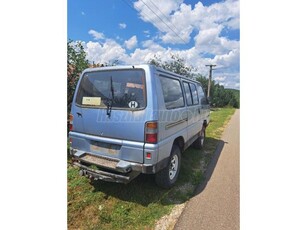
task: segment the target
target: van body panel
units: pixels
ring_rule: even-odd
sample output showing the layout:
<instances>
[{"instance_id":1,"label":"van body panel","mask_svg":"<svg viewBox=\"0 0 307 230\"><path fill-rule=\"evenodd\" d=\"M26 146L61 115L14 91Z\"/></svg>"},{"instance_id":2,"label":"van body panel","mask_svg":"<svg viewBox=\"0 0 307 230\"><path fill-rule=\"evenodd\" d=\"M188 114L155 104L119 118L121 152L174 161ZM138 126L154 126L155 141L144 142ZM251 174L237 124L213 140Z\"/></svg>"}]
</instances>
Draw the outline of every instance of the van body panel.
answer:
<instances>
[{"instance_id":1,"label":"van body panel","mask_svg":"<svg viewBox=\"0 0 307 230\"><path fill-rule=\"evenodd\" d=\"M105 109L100 109L82 108L81 110L84 127L83 132L89 134L100 136L111 137L109 138L127 139L133 141L144 141L144 137L143 133L144 129L144 124L146 121L146 115L145 110L136 111L120 110L112 110L110 118L106 113L108 111ZM133 129L128 127L133 123ZM129 132L129 136L127 136L127 131ZM117 131L122 130L122 133Z\"/></svg>"},{"instance_id":2,"label":"van body panel","mask_svg":"<svg viewBox=\"0 0 307 230\"><path fill-rule=\"evenodd\" d=\"M73 129L69 134L71 142L71 153L76 163L84 172L90 170L88 165L82 163L82 156L89 154L91 158L100 157L98 162L114 161L111 165L118 165L110 170L106 165L98 165L100 169L89 173L99 179L117 182L122 182L135 177L135 173L156 173L167 166L173 145L175 140L179 137L183 140L183 149L187 148L200 134L204 123L209 124L210 108L206 101L206 95L198 82L156 67L147 65L123 66L117 66L87 69L83 71L78 83L72 104L71 113L73 117ZM157 122L157 128L151 132L157 132L157 143L145 143L146 122ZM183 82L195 85L197 90L197 103L188 105ZM105 169L106 173L100 173Z\"/></svg>"},{"instance_id":3,"label":"van body panel","mask_svg":"<svg viewBox=\"0 0 307 230\"><path fill-rule=\"evenodd\" d=\"M182 135L184 139L188 138L187 134L188 116L187 109L183 99L183 103L180 107L168 108L163 97L164 93L162 89L158 92L160 96L160 101L159 116L159 127L160 141L167 139L175 134L176 137L178 134ZM180 83L180 89L182 92L182 98L184 98L183 93L184 92L182 88L180 78L174 76L169 74L164 73L160 73L158 77L159 77L160 81L157 81L158 88L166 87L166 91L168 88L164 84L168 81L175 81ZM164 159L163 151L165 150L164 149L160 151L162 155L159 159ZM172 141L171 145L174 143Z\"/></svg>"},{"instance_id":4,"label":"van body panel","mask_svg":"<svg viewBox=\"0 0 307 230\"><path fill-rule=\"evenodd\" d=\"M187 134L188 138L187 139L189 140L195 136L199 132L203 122L202 123L200 112L201 114L201 106L200 104L197 90L196 85L194 82L190 82L185 80L183 80L184 89L187 107L188 120L187 129ZM187 94L188 95L190 96L188 98ZM196 93L196 95L192 95Z\"/></svg>"},{"instance_id":5,"label":"van body panel","mask_svg":"<svg viewBox=\"0 0 307 230\"><path fill-rule=\"evenodd\" d=\"M70 132L70 138L72 138L73 148L96 155L108 157L125 160L134 162L143 163L143 154L144 142L138 142L119 139L110 138L97 136L81 133L74 132Z\"/></svg>"},{"instance_id":6,"label":"van body panel","mask_svg":"<svg viewBox=\"0 0 307 230\"><path fill-rule=\"evenodd\" d=\"M202 88L200 83L197 84L197 88L200 104L200 112L201 120L205 121L207 125L209 124L210 120L210 106L208 101L207 98L206 94Z\"/></svg>"},{"instance_id":7,"label":"van body panel","mask_svg":"<svg viewBox=\"0 0 307 230\"><path fill-rule=\"evenodd\" d=\"M199 113L198 115L198 110L199 110L198 106L189 106L187 109L188 118L187 131L187 139L190 139L200 131L199 127L201 127L201 123Z\"/></svg>"},{"instance_id":8,"label":"van body panel","mask_svg":"<svg viewBox=\"0 0 307 230\"><path fill-rule=\"evenodd\" d=\"M186 139L183 137L186 136L186 131L187 130L183 129L182 130L174 134L169 136L163 140L159 143L159 156L158 161L160 161L164 159L169 157L170 155L171 150L174 143L174 140L179 137L181 137L184 139L184 143L186 143Z\"/></svg>"}]
</instances>

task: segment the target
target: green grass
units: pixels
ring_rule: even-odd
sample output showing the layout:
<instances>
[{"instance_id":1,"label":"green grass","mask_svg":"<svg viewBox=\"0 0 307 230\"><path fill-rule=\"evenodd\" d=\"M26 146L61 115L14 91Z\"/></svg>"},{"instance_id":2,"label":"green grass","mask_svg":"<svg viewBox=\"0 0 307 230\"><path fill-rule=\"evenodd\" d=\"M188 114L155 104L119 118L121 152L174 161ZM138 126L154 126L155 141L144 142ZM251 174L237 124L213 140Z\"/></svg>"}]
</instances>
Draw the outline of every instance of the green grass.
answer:
<instances>
[{"instance_id":1,"label":"green grass","mask_svg":"<svg viewBox=\"0 0 307 230\"><path fill-rule=\"evenodd\" d=\"M170 213L174 205L185 202L193 196L194 189L204 178L204 171L211 159L224 128L235 110L228 108L212 111L210 124L207 129L206 134L206 145L204 150L197 150L190 148L185 151L182 156L182 166L178 181L172 189L168 190L162 189L156 186L153 175L141 175L127 185L97 181L90 183L89 179L79 176L78 169L68 166L67 176L68 178L68 229L153 229L156 222L163 216Z\"/></svg>"},{"instance_id":2,"label":"green grass","mask_svg":"<svg viewBox=\"0 0 307 230\"><path fill-rule=\"evenodd\" d=\"M219 139L220 138L226 125L230 119L232 114L234 113L235 109L231 108L225 108L221 109L216 109L216 110L211 112L211 117L210 124L207 128L206 130L207 132L207 137Z\"/></svg>"}]
</instances>

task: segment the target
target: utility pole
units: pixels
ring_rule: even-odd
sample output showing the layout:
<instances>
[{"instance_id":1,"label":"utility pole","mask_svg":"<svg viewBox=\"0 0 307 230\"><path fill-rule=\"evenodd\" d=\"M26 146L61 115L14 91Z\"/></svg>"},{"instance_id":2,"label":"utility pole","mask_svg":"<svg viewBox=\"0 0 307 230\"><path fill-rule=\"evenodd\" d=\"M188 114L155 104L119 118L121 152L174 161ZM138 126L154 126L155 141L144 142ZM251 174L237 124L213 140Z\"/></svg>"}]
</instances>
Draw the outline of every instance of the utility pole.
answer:
<instances>
[{"instance_id":1,"label":"utility pole","mask_svg":"<svg viewBox=\"0 0 307 230\"><path fill-rule=\"evenodd\" d=\"M209 74L208 87L207 98L211 97L210 96L210 91L212 76L212 70L215 70L211 68L217 66L215 65L209 64L211 65L205 65L210 67Z\"/></svg>"}]
</instances>

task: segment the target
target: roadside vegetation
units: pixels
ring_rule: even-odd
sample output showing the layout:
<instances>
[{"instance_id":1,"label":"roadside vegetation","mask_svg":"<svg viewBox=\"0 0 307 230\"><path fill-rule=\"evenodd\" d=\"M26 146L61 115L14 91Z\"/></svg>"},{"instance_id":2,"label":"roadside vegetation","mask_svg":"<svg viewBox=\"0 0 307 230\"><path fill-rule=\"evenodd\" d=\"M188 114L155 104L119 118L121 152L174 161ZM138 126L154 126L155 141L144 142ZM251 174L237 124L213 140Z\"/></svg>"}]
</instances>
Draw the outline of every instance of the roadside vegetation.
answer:
<instances>
[{"instance_id":1,"label":"roadside vegetation","mask_svg":"<svg viewBox=\"0 0 307 230\"><path fill-rule=\"evenodd\" d=\"M67 173L68 181L68 229L153 229L157 221L165 215L169 214L174 206L185 202L193 196L194 189L204 178L204 172L213 155L225 126L234 112L235 108L225 108L212 111L210 124L207 129L206 143L203 150L197 150L190 148L185 151L182 156L182 166L177 183L171 190L160 189L155 183L153 175L141 175L127 185L98 181L90 182L89 178L79 176L78 169L71 166L68 159L68 169Z\"/></svg>"}]
</instances>

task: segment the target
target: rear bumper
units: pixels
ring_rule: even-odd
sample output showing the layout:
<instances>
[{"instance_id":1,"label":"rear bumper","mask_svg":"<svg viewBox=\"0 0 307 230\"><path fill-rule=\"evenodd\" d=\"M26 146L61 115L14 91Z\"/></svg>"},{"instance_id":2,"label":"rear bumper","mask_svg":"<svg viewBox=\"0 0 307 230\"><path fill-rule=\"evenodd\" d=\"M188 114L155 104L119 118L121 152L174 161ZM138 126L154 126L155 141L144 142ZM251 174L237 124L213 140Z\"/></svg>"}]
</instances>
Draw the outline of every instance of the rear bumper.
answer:
<instances>
[{"instance_id":1,"label":"rear bumper","mask_svg":"<svg viewBox=\"0 0 307 230\"><path fill-rule=\"evenodd\" d=\"M166 166L168 162L168 157L156 164L144 164L122 160L118 160L106 157L103 157L82 151L78 151L77 149L70 148L70 153L73 158L73 165L80 167L80 174L96 179L107 181L122 183L128 183L138 175L141 173L148 174L153 174L159 171ZM100 169L94 169L89 166L92 165L96 166Z\"/></svg>"},{"instance_id":2,"label":"rear bumper","mask_svg":"<svg viewBox=\"0 0 307 230\"><path fill-rule=\"evenodd\" d=\"M78 166L80 169L80 174L81 176L85 176L95 180L101 180L110 182L125 183L125 184L130 182L133 179L141 173L135 172L131 172L124 175L119 174L90 168L86 166L76 162L72 163L76 166Z\"/></svg>"},{"instance_id":3,"label":"rear bumper","mask_svg":"<svg viewBox=\"0 0 307 230\"><path fill-rule=\"evenodd\" d=\"M151 164L156 163L157 158L153 158L158 156L158 145L148 145L144 146L144 142L140 141L133 141L107 137L93 135L72 131L70 131L69 136L72 142L71 147L77 150L86 152L101 156L106 157L124 160L124 161ZM144 155L145 153L144 151L150 152L153 157L151 160L147 160Z\"/></svg>"}]
</instances>

